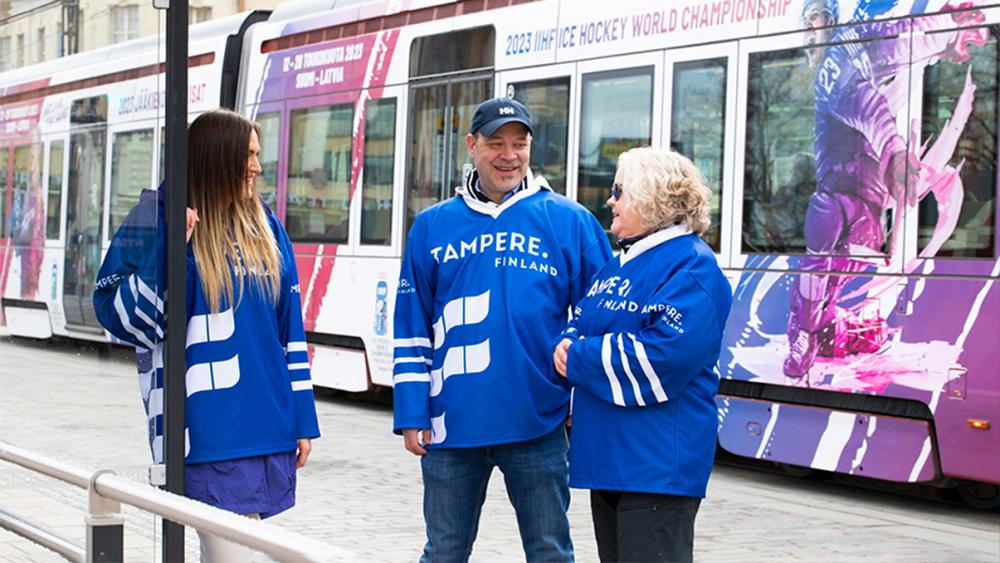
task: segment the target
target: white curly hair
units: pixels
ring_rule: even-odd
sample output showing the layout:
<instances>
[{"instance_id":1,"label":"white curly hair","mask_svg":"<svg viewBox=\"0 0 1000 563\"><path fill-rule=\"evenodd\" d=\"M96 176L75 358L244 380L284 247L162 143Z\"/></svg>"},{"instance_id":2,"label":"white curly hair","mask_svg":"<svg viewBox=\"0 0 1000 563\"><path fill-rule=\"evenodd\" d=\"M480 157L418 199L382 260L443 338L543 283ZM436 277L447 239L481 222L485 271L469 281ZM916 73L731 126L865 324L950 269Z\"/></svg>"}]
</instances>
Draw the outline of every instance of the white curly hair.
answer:
<instances>
[{"instance_id":1,"label":"white curly hair","mask_svg":"<svg viewBox=\"0 0 1000 563\"><path fill-rule=\"evenodd\" d=\"M637 147L622 153L618 160L618 170L622 184L629 193L630 205L637 213L644 228L653 231L680 224L687 224L693 232L700 235L710 227L710 204L711 192L702 174L688 158L671 150L651 147Z\"/></svg>"}]
</instances>

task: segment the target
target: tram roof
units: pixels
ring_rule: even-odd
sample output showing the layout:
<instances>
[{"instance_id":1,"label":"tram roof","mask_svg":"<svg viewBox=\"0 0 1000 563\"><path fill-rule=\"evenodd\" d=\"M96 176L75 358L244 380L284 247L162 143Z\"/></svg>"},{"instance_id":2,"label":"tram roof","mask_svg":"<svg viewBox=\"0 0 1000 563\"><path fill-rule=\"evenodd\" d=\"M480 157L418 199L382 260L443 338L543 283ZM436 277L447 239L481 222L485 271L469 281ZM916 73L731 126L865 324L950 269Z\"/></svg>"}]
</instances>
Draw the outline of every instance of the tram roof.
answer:
<instances>
[{"instance_id":1,"label":"tram roof","mask_svg":"<svg viewBox=\"0 0 1000 563\"><path fill-rule=\"evenodd\" d=\"M4 94L6 89L34 81L67 73L77 74L84 69L100 68L102 73L116 71L132 67L153 64L158 57L160 63L166 59L165 35L152 35L95 49L0 73L0 94ZM244 12L189 26L189 45L199 49L189 49L191 55L198 55L205 49L200 47L204 42L237 33L253 11ZM53 83L60 83L64 80L54 80Z\"/></svg>"}]
</instances>

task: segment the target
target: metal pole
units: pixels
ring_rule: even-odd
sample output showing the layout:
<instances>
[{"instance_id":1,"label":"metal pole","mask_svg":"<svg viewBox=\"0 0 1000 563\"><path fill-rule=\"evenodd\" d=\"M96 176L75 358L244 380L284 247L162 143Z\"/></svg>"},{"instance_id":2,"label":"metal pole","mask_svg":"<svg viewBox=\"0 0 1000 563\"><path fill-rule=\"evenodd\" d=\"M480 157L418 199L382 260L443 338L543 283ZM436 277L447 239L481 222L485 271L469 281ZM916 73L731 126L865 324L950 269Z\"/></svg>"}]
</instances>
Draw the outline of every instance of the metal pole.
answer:
<instances>
[{"instance_id":1,"label":"metal pole","mask_svg":"<svg viewBox=\"0 0 1000 563\"><path fill-rule=\"evenodd\" d=\"M291 563L309 563L323 561L357 561L358 557L348 549L321 542L307 536L229 512L183 497L177 496L135 481L118 476L109 470L94 470L74 465L0 440L0 459L16 465L88 490L89 497L87 550L45 528L0 509L0 526L75 561L85 561L89 551L93 560L121 561L123 557L121 526L120 504L124 503L229 540L262 552L279 561ZM90 528L105 525L105 530L90 535Z\"/></svg>"},{"instance_id":2,"label":"metal pole","mask_svg":"<svg viewBox=\"0 0 1000 563\"><path fill-rule=\"evenodd\" d=\"M187 140L188 60L188 0L171 0L167 13L166 40L166 174L167 270L167 324L164 375L164 458L166 466L166 490L178 495L184 495L185 420L185 405L186 277ZM163 527L162 560L167 563L184 562L184 527L164 518Z\"/></svg>"},{"instance_id":3,"label":"metal pole","mask_svg":"<svg viewBox=\"0 0 1000 563\"><path fill-rule=\"evenodd\" d=\"M0 508L0 528L5 529L53 551L68 560L82 563L86 562L86 551L83 547L64 537L34 522L16 515Z\"/></svg>"}]
</instances>

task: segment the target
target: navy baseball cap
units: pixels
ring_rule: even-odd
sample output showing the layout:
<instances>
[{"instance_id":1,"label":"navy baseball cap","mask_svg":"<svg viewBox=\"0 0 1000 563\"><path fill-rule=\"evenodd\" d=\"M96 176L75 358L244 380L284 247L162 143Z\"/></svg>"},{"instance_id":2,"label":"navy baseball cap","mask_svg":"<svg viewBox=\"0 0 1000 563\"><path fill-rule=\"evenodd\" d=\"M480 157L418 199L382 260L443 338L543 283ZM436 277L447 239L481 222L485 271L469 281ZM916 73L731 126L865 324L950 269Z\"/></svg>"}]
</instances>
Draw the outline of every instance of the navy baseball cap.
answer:
<instances>
[{"instance_id":1,"label":"navy baseball cap","mask_svg":"<svg viewBox=\"0 0 1000 563\"><path fill-rule=\"evenodd\" d=\"M473 116L470 128L470 134L479 133L487 137L493 136L499 128L508 123L518 122L526 126L529 131L533 133L532 128L532 118L528 109L522 103L510 98L502 97L488 100L478 106Z\"/></svg>"}]
</instances>

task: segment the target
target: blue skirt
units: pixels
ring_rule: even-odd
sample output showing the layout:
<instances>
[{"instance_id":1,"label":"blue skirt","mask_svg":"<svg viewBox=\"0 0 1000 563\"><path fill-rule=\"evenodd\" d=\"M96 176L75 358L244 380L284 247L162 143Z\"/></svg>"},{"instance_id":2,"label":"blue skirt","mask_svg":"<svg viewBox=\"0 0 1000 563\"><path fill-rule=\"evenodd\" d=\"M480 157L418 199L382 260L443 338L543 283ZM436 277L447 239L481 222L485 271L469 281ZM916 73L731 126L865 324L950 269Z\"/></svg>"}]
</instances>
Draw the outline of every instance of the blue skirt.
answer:
<instances>
[{"instance_id":1,"label":"blue skirt","mask_svg":"<svg viewBox=\"0 0 1000 563\"><path fill-rule=\"evenodd\" d=\"M185 465L185 493L187 497L226 510L244 515L258 513L262 519L273 516L295 505L296 471L296 451L266 455L240 459Z\"/></svg>"}]
</instances>

